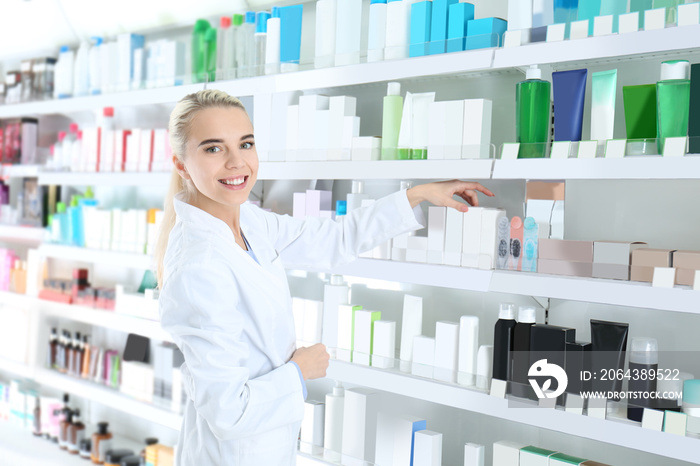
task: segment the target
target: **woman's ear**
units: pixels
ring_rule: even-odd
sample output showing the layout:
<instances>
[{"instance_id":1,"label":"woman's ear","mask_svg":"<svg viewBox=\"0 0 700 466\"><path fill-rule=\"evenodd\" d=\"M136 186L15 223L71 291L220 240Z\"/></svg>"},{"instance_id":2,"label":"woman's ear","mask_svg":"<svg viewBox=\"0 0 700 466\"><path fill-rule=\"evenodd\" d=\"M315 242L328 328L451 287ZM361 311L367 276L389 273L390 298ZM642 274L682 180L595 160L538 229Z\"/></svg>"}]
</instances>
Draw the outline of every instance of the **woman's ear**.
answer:
<instances>
[{"instance_id":1,"label":"woman's ear","mask_svg":"<svg viewBox=\"0 0 700 466\"><path fill-rule=\"evenodd\" d=\"M172 159L175 167L179 174L183 179L189 180L191 179L186 167L182 161L175 155L174 154Z\"/></svg>"}]
</instances>

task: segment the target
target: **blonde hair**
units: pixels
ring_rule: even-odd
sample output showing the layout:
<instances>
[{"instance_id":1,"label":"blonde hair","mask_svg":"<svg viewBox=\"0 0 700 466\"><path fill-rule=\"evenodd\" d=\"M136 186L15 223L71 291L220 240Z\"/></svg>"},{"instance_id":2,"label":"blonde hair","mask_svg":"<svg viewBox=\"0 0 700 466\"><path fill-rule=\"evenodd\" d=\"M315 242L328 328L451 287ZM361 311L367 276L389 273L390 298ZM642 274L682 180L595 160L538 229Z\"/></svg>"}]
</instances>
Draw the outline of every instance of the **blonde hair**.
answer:
<instances>
[{"instance_id":1,"label":"blonde hair","mask_svg":"<svg viewBox=\"0 0 700 466\"><path fill-rule=\"evenodd\" d=\"M212 89L208 89L187 95L178 102L171 113L169 123L169 138L173 153L180 161L184 162L191 123L198 112L205 109L214 107L225 108L240 108L245 112L245 108L239 99L230 95L223 91ZM190 181L181 177L177 170L173 168L170 184L164 203L164 213L154 253L159 289L163 288L163 262L168 243L170 233L175 224L176 218L173 199L181 190L185 192L185 201L197 190Z\"/></svg>"}]
</instances>

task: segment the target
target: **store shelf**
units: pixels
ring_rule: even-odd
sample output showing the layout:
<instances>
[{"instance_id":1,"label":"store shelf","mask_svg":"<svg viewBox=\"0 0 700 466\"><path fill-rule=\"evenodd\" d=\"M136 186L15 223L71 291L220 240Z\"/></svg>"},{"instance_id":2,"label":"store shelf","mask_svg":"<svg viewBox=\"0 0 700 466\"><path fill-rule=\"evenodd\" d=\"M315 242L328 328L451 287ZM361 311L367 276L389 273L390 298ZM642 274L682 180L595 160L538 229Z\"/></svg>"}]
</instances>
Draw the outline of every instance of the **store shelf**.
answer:
<instances>
[{"instance_id":1,"label":"store shelf","mask_svg":"<svg viewBox=\"0 0 700 466\"><path fill-rule=\"evenodd\" d=\"M13 376L21 378L34 378L34 372L31 367L25 364L19 362L13 361L0 357L0 373L7 373Z\"/></svg>"},{"instance_id":2,"label":"store shelf","mask_svg":"<svg viewBox=\"0 0 700 466\"><path fill-rule=\"evenodd\" d=\"M647 283L615 280L572 277L498 270L490 271L441 265L435 265L384 260L360 259L331 271L317 268L288 265L288 269L305 270L311 272L321 272L429 286L485 292L496 292L528 296L545 297L559 299L688 313L700 313L700 291L695 291L685 287L675 287L670 289L654 287Z\"/></svg>"},{"instance_id":3,"label":"store shelf","mask_svg":"<svg viewBox=\"0 0 700 466\"><path fill-rule=\"evenodd\" d=\"M49 386L58 391L68 392L77 397L94 401L133 416L147 420L176 430L180 429L182 422L182 416L167 409L148 403L140 401L125 395L114 389L85 380L79 379L47 369L37 368L34 379L38 384Z\"/></svg>"},{"instance_id":4,"label":"store shelf","mask_svg":"<svg viewBox=\"0 0 700 466\"><path fill-rule=\"evenodd\" d=\"M38 249L40 255L49 258L66 260L96 264L110 265L116 267L121 267L137 269L150 269L152 265L152 257L148 255L134 253L103 250L98 250L76 247L53 244L42 244Z\"/></svg>"},{"instance_id":5,"label":"store shelf","mask_svg":"<svg viewBox=\"0 0 700 466\"><path fill-rule=\"evenodd\" d=\"M0 225L0 241L16 243L31 244L36 244L40 243L46 239L46 231L44 228L23 226L19 225Z\"/></svg>"},{"instance_id":6,"label":"store shelf","mask_svg":"<svg viewBox=\"0 0 700 466\"><path fill-rule=\"evenodd\" d=\"M0 167L0 177L5 178L12 178L33 177L37 176L40 168L39 165L8 164L5 164ZM2 110L3 106L0 106L0 111Z\"/></svg>"},{"instance_id":7,"label":"store shelf","mask_svg":"<svg viewBox=\"0 0 700 466\"><path fill-rule=\"evenodd\" d=\"M700 179L700 156L693 155L682 157L638 156L615 159L598 158L594 159L539 159L495 160L492 179L524 179L549 180L604 179Z\"/></svg>"},{"instance_id":8,"label":"store shelf","mask_svg":"<svg viewBox=\"0 0 700 466\"><path fill-rule=\"evenodd\" d=\"M569 40L557 42L528 44L518 47L495 49L493 64L494 69L517 67L527 67L532 64L569 64L573 62L578 66L607 61L616 61L623 58L642 58L662 55L667 56L669 52L676 54L700 49L700 25L673 27L659 30L645 31L588 38L580 40Z\"/></svg>"},{"instance_id":9,"label":"store shelf","mask_svg":"<svg viewBox=\"0 0 700 466\"><path fill-rule=\"evenodd\" d=\"M35 437L29 428L25 429L8 421L0 421L0 436L3 440L0 444L0 463L4 465L41 465L64 466L85 466L92 463L88 460L82 459L77 455L73 455L59 449L58 445L42 437ZM116 439L117 446L121 447L123 443ZM137 444L132 442L127 445Z\"/></svg>"},{"instance_id":10,"label":"store shelf","mask_svg":"<svg viewBox=\"0 0 700 466\"><path fill-rule=\"evenodd\" d=\"M35 298L36 300L36 307L44 314L60 318L128 333L137 334L155 340L171 342L172 340L169 334L161 328L160 322L118 313L111 311L91 308L84 306L64 304Z\"/></svg>"},{"instance_id":11,"label":"store shelf","mask_svg":"<svg viewBox=\"0 0 700 466\"><path fill-rule=\"evenodd\" d=\"M460 386L417 377L396 371L383 370L332 360L327 373L328 378L351 384L358 385L495 417L506 420L633 449L674 459L696 463L700 460L700 439L679 436L640 428L640 424L624 420L607 420L567 413L561 410L531 407L511 407L508 400L492 397L482 391L468 389Z\"/></svg>"},{"instance_id":12,"label":"store shelf","mask_svg":"<svg viewBox=\"0 0 700 466\"><path fill-rule=\"evenodd\" d=\"M268 162L260 164L258 179L264 180L311 179L423 179L452 179L456 178L475 179L490 179L493 164L493 160L483 159L465 159L463 160L412 160L390 161L339 161L317 162Z\"/></svg>"},{"instance_id":13,"label":"store shelf","mask_svg":"<svg viewBox=\"0 0 700 466\"><path fill-rule=\"evenodd\" d=\"M171 177L171 172L135 172L113 173L107 172L103 173L75 172L56 172L40 171L38 174L38 184L43 185L102 186L140 186L151 187L151 186L167 188Z\"/></svg>"}]
</instances>

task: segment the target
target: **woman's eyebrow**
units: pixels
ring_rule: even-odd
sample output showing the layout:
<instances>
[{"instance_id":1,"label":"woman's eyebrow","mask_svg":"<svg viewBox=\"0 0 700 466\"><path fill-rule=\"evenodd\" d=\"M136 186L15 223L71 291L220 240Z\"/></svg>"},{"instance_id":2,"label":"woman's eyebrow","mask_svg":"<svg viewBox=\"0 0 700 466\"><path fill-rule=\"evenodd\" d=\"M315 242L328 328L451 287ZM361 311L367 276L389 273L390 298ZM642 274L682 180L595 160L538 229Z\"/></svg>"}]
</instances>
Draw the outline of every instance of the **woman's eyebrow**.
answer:
<instances>
[{"instance_id":1,"label":"woman's eyebrow","mask_svg":"<svg viewBox=\"0 0 700 466\"><path fill-rule=\"evenodd\" d=\"M215 143L222 143L224 142L223 139L207 139L202 141L198 144L198 148L199 147L206 144Z\"/></svg>"},{"instance_id":2,"label":"woman's eyebrow","mask_svg":"<svg viewBox=\"0 0 700 466\"><path fill-rule=\"evenodd\" d=\"M243 140L250 139L254 139L254 135L252 134L247 134L249 135L245 135L240 138L241 142Z\"/></svg>"}]
</instances>

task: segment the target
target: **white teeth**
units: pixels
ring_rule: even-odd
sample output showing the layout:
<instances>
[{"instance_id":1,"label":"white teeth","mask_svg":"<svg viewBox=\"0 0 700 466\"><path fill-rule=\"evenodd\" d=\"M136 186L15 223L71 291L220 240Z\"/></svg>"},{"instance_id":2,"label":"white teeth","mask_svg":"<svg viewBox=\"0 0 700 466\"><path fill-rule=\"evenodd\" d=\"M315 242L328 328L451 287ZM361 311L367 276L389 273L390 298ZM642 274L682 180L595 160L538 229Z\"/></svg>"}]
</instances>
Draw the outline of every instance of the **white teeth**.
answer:
<instances>
[{"instance_id":1,"label":"white teeth","mask_svg":"<svg viewBox=\"0 0 700 466\"><path fill-rule=\"evenodd\" d=\"M245 181L245 177L240 177L242 178L238 178L231 180L219 180L224 184L231 185L238 186L236 185L240 185Z\"/></svg>"}]
</instances>

